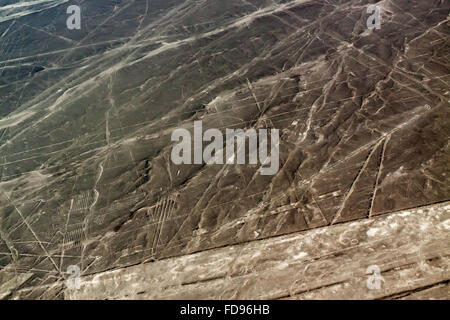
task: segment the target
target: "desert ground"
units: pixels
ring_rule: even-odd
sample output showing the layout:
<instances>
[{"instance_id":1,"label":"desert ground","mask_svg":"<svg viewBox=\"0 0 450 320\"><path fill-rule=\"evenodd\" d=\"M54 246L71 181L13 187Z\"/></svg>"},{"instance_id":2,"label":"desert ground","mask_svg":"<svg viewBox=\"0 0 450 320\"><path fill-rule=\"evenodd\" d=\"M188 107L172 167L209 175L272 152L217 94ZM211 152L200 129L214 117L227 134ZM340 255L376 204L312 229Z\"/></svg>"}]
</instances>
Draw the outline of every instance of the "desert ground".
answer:
<instances>
[{"instance_id":1,"label":"desert ground","mask_svg":"<svg viewBox=\"0 0 450 320\"><path fill-rule=\"evenodd\" d=\"M102 0L91 1L45 0L34 1L0 0L0 298L7 299L449 299L450 268L450 2L443 0ZM260 175L261 164L175 164L171 159L173 131L182 128L192 132L195 121L202 121L204 129L279 129L279 171L273 175ZM81 28L68 29L69 5L81 7ZM379 8L379 27L369 28L371 4ZM72 266L79 268L79 288L68 287Z\"/></svg>"}]
</instances>

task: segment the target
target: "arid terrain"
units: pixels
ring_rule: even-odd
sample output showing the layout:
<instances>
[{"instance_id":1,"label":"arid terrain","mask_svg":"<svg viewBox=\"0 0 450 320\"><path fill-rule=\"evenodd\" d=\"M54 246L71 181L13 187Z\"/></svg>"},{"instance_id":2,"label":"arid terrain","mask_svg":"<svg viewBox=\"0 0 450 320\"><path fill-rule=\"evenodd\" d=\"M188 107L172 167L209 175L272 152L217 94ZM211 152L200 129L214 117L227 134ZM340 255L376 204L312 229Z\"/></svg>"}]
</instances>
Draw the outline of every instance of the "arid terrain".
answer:
<instances>
[{"instance_id":1,"label":"arid terrain","mask_svg":"<svg viewBox=\"0 0 450 320\"><path fill-rule=\"evenodd\" d=\"M78 0L0 1L0 299L450 299L450 2L441 0ZM171 132L181 127L193 131L194 121L202 120L204 129L279 129L279 171L274 175L260 175L260 164L173 164ZM81 30L66 27L68 5L81 7ZM383 279L381 288L368 288L368 267L377 265ZM381 10L380 28L368 29L368 6L374 4ZM69 266L80 267L81 289L67 288Z\"/></svg>"}]
</instances>

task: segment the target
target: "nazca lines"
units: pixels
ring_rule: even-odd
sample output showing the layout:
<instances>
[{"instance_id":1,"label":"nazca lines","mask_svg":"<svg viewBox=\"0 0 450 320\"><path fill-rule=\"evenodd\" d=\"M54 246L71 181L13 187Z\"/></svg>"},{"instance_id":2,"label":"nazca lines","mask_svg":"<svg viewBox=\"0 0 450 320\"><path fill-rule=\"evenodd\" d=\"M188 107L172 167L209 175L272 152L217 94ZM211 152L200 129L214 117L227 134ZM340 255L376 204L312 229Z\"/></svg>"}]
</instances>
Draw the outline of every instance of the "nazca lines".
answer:
<instances>
[{"instance_id":1,"label":"nazca lines","mask_svg":"<svg viewBox=\"0 0 450 320\"><path fill-rule=\"evenodd\" d=\"M165 223L173 218L174 218L173 214L176 210L178 208L178 204L174 197L169 196L159 200L156 204L153 205L153 206L140 209L137 213L145 214L146 220L147 223L142 227L149 226L155 226L155 230L152 237L150 237L145 251L150 251L152 255L156 253L157 248L161 246L160 242L164 227ZM147 232L150 233L150 228L147 228Z\"/></svg>"},{"instance_id":2,"label":"nazca lines","mask_svg":"<svg viewBox=\"0 0 450 320\"><path fill-rule=\"evenodd\" d=\"M153 237L152 251L155 250L158 246L165 222L172 217L172 215L176 208L177 204L174 200L169 197L160 201L152 207L147 210L148 220L149 224L157 221L155 233Z\"/></svg>"},{"instance_id":3,"label":"nazca lines","mask_svg":"<svg viewBox=\"0 0 450 320\"><path fill-rule=\"evenodd\" d=\"M70 228L73 230L67 230L63 238L63 242L62 244L65 250L69 249L81 247L82 241L85 237L84 230L84 222L80 223L79 223L71 225Z\"/></svg>"},{"instance_id":4,"label":"nazca lines","mask_svg":"<svg viewBox=\"0 0 450 320\"><path fill-rule=\"evenodd\" d=\"M62 246L64 250L75 248L80 248L82 243L86 238L85 229L86 231L86 224L84 220L87 212L90 208L93 201L93 191L87 191L75 196L72 200L69 210L67 214L67 222L73 219L75 220L82 221L76 223L68 224L65 231L62 242ZM60 214L65 209L64 207L60 208Z\"/></svg>"}]
</instances>

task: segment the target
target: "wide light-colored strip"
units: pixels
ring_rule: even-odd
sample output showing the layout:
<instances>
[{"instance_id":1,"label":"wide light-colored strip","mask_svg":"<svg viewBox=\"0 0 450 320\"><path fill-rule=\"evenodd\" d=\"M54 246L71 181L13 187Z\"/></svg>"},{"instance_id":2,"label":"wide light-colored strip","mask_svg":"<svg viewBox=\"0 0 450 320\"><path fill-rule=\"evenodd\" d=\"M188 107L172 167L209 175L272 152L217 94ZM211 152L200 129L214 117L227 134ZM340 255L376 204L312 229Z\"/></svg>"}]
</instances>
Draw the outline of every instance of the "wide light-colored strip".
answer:
<instances>
[{"instance_id":1,"label":"wide light-colored strip","mask_svg":"<svg viewBox=\"0 0 450 320\"><path fill-rule=\"evenodd\" d=\"M21 17L39 12L58 6L69 1L70 0L37 0L35 1L23 2L19 2L0 7L0 23L3 22L14 19L17 19Z\"/></svg>"},{"instance_id":2,"label":"wide light-colored strip","mask_svg":"<svg viewBox=\"0 0 450 320\"><path fill-rule=\"evenodd\" d=\"M384 216L325 227L298 233L221 248L102 273L82 278L81 289L64 292L67 299L234 299L323 298L372 298L391 297L397 294L443 283L450 278L450 202L394 213ZM366 271L372 264L380 267L384 281L380 290L368 290L366 282L368 278Z\"/></svg>"}]
</instances>

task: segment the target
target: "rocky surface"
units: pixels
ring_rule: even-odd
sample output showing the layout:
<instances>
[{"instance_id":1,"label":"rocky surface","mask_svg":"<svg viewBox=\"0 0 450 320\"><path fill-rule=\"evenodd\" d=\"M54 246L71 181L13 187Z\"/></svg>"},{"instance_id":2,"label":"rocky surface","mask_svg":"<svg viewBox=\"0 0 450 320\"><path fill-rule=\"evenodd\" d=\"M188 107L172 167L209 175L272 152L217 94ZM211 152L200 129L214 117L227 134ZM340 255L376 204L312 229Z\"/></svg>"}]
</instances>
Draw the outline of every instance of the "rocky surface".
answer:
<instances>
[{"instance_id":1,"label":"rocky surface","mask_svg":"<svg viewBox=\"0 0 450 320\"><path fill-rule=\"evenodd\" d=\"M263 298L392 297L401 292L423 288L409 297L438 298L448 289L448 206L450 183L449 3L441 0L392 0L388 1L324 0L93 1L42 0L21 6L0 0L0 266L0 296L6 298ZM204 128L280 128L280 170L275 176L261 176L258 165L175 165L170 161L171 133L178 128L192 128L195 120L202 120ZM381 266L390 265L405 255L404 270L388 272L392 286L381 293L364 291L366 264L373 260ZM335 240L354 231L358 243L366 241L366 227L395 219L395 226L374 237L388 246L367 251L359 246L349 252ZM64 285L69 265L79 265L86 288L68 294ZM77 3L82 9L82 30L66 29L66 8ZM381 29L367 30L367 5L376 3L382 10ZM413 218L395 212L426 206L438 209L414 212ZM311 281L296 281L307 265L311 271ZM300 249L308 238L314 239L303 258ZM409 286L418 268L424 271L422 279ZM202 276L208 280L208 286L195 289ZM129 280L144 277L147 288ZM171 269L180 276L169 282ZM276 285L270 291L261 279ZM357 283L360 289L349 289L349 283ZM219 265L205 274L209 264ZM262 255L253 261L251 255L258 252ZM343 271L342 260L351 265ZM325 264L340 266L331 271ZM280 238L292 244L282 245Z\"/></svg>"},{"instance_id":2,"label":"rocky surface","mask_svg":"<svg viewBox=\"0 0 450 320\"><path fill-rule=\"evenodd\" d=\"M425 290L446 288L446 295L433 295L433 298L448 298L450 270L448 233L450 229L450 201L445 204L407 211L398 212L391 215L328 227L221 248L97 274L82 279L80 290L65 290L65 297L71 299L282 299L350 299L396 297L406 298ZM379 290L369 290L366 284L369 277L367 268L374 265L380 266L381 284Z\"/></svg>"}]
</instances>

